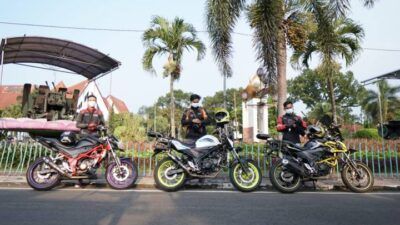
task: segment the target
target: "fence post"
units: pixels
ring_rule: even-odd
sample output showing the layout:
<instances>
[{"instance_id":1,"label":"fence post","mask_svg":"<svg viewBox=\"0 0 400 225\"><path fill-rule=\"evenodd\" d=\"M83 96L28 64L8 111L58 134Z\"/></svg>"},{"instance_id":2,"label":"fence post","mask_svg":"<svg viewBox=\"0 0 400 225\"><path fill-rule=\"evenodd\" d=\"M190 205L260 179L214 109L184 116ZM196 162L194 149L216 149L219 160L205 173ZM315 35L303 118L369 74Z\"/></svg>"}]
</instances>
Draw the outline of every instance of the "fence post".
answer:
<instances>
[{"instance_id":1,"label":"fence post","mask_svg":"<svg viewBox=\"0 0 400 225\"><path fill-rule=\"evenodd\" d=\"M382 148L382 150L384 159L384 169L385 175L387 178L387 174L386 159L386 154L385 149L386 149L384 145L382 145L383 150Z\"/></svg>"},{"instance_id":2,"label":"fence post","mask_svg":"<svg viewBox=\"0 0 400 225\"><path fill-rule=\"evenodd\" d=\"M5 141L4 144L5 142L4 146L1 158L0 163L0 170L1 168L1 167L5 153L8 148L7 149L7 144Z\"/></svg>"},{"instance_id":3,"label":"fence post","mask_svg":"<svg viewBox=\"0 0 400 225\"><path fill-rule=\"evenodd\" d=\"M395 153L396 153L395 157L396 161L396 174L399 179L399 173L398 158L398 146L396 142L395 149Z\"/></svg>"},{"instance_id":4,"label":"fence post","mask_svg":"<svg viewBox=\"0 0 400 225\"><path fill-rule=\"evenodd\" d=\"M152 174L152 154L150 154L149 168L149 176L153 175Z\"/></svg>"},{"instance_id":5,"label":"fence post","mask_svg":"<svg viewBox=\"0 0 400 225\"><path fill-rule=\"evenodd\" d=\"M14 147L14 151L13 152L11 161L8 175L11 175L13 167L14 160L18 144L19 143L15 143Z\"/></svg>"},{"instance_id":6,"label":"fence post","mask_svg":"<svg viewBox=\"0 0 400 225\"><path fill-rule=\"evenodd\" d=\"M258 167L260 167L260 143L258 143L257 150L257 157Z\"/></svg>"},{"instance_id":7,"label":"fence post","mask_svg":"<svg viewBox=\"0 0 400 225\"><path fill-rule=\"evenodd\" d=\"M372 168L373 176L375 176L375 172L374 161L374 146L371 146L372 150L371 148L372 160Z\"/></svg>"}]
</instances>

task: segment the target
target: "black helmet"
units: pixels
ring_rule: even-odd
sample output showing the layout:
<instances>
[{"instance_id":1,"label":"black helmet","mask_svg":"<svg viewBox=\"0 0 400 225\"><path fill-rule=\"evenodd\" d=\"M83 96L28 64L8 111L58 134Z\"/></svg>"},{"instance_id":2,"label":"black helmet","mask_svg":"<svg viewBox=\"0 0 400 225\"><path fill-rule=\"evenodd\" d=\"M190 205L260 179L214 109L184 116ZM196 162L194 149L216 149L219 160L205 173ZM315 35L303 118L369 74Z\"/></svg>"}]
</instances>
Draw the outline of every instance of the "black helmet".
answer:
<instances>
[{"instance_id":1,"label":"black helmet","mask_svg":"<svg viewBox=\"0 0 400 225\"><path fill-rule=\"evenodd\" d=\"M75 143L76 139L76 135L75 133L70 131L65 131L67 132L63 132L60 137L60 142L66 145L70 145Z\"/></svg>"},{"instance_id":2,"label":"black helmet","mask_svg":"<svg viewBox=\"0 0 400 225\"><path fill-rule=\"evenodd\" d=\"M325 131L322 127L311 125L307 127L307 132L306 132L308 137L311 139L316 138L323 138L325 135Z\"/></svg>"}]
</instances>

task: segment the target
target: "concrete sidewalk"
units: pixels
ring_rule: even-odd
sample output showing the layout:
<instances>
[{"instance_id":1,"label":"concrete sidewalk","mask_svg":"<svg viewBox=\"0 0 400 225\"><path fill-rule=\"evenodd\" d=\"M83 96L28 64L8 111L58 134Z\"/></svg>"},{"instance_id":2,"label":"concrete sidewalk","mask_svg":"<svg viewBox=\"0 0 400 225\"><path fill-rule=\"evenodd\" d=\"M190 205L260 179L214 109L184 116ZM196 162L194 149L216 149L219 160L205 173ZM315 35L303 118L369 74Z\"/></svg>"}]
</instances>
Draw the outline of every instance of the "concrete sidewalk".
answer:
<instances>
[{"instance_id":1,"label":"concrete sidewalk","mask_svg":"<svg viewBox=\"0 0 400 225\"><path fill-rule=\"evenodd\" d=\"M189 180L186 182L185 189L210 189L229 190L233 190L234 188L227 177L218 177L214 179L205 179L202 183L197 179ZM374 188L375 191L400 191L400 178L385 178L375 177ZM336 178L320 180L314 184L316 184L316 190L319 191L347 190L341 180ZM29 187L24 176L0 176L0 187ZM156 189L153 177L139 177L134 188L145 189ZM86 185L82 188L104 188L108 187L104 178L101 178L97 180L83 180ZM260 186L260 190L274 190L268 178L264 177ZM313 182L306 182L304 186L303 190L314 190ZM63 185L66 187L72 186L77 181L63 181Z\"/></svg>"}]
</instances>

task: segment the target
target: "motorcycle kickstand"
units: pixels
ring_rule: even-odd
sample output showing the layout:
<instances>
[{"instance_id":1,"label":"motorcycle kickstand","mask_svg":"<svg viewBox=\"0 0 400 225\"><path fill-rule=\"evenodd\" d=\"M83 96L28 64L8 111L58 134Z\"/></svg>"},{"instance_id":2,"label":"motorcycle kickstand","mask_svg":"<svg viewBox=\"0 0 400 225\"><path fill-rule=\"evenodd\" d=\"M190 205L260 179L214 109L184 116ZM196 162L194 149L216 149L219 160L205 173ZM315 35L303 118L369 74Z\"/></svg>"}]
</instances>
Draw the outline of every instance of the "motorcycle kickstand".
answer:
<instances>
[{"instance_id":1,"label":"motorcycle kickstand","mask_svg":"<svg viewBox=\"0 0 400 225\"><path fill-rule=\"evenodd\" d=\"M313 179L313 181L312 179L314 191L318 190L316 188L316 180Z\"/></svg>"}]
</instances>

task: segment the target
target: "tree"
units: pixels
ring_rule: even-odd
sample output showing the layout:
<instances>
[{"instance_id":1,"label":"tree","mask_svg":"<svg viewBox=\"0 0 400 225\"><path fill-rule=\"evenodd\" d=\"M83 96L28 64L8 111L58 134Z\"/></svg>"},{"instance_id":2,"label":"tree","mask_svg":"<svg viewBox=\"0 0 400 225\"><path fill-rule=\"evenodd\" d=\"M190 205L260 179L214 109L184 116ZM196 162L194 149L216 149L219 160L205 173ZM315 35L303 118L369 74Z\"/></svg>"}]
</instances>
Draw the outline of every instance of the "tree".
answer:
<instances>
[{"instance_id":1,"label":"tree","mask_svg":"<svg viewBox=\"0 0 400 225\"><path fill-rule=\"evenodd\" d=\"M234 89L236 88L226 89L226 97L225 99L223 91L219 91L217 92L212 96L210 96L204 97L203 101L203 105L206 110L210 113L217 108L222 108L224 105L224 100L226 99L226 108L229 113L230 113L230 118L235 119L239 122L241 122L242 118L242 99L241 94L244 90L242 88Z\"/></svg>"},{"instance_id":2,"label":"tree","mask_svg":"<svg viewBox=\"0 0 400 225\"><path fill-rule=\"evenodd\" d=\"M146 134L146 130L144 126L144 121L142 117L141 116L129 113L122 113L118 115L121 119L121 123L120 125L115 127L114 133L120 140L125 142L132 141L134 142L147 140L146 139L147 135Z\"/></svg>"},{"instance_id":3,"label":"tree","mask_svg":"<svg viewBox=\"0 0 400 225\"><path fill-rule=\"evenodd\" d=\"M236 23L240 16L241 12L246 10L247 17L250 24L254 31L254 46L257 52L257 58L268 71L266 83L273 84L277 79L278 93L278 111L280 115L283 114L283 103L286 99L286 66L287 56L286 49L287 43L296 50L301 50L307 37L307 31L312 31L308 25L307 19L309 13L314 14L316 6L323 5L333 17L337 18L346 14L350 8L350 0L254 0L250 6L246 7L246 0L208 0L206 4L206 11L207 27L210 36L214 56L221 72L224 77L230 77L232 73L230 62L232 55L232 35ZM369 7L373 7L374 0L362 0L365 6Z\"/></svg>"},{"instance_id":4,"label":"tree","mask_svg":"<svg viewBox=\"0 0 400 225\"><path fill-rule=\"evenodd\" d=\"M142 39L146 49L142 60L143 68L147 71L155 73L152 62L155 55L168 55L168 60L165 66L163 75L170 78L170 87L171 101L170 106L171 134L175 138L175 110L173 86L175 80L179 79L181 72L181 64L183 53L186 50L190 51L195 49L197 52L197 59L200 60L204 57L206 50L205 46L197 37L195 28L190 24L184 22L183 19L176 18L171 22L164 18L156 15L151 22L151 27L144 32Z\"/></svg>"},{"instance_id":5,"label":"tree","mask_svg":"<svg viewBox=\"0 0 400 225\"><path fill-rule=\"evenodd\" d=\"M307 69L303 70L302 74L288 81L288 90L290 98L295 101L301 100L309 109L314 109L318 103L322 103L329 102L329 94L327 80L321 68L314 69L316 70ZM364 87L358 83L351 71L344 73L340 72L339 66L335 66L334 72L332 80L335 85L334 94L335 101L337 105L345 107L355 107L358 103L358 93L364 90Z\"/></svg>"},{"instance_id":6,"label":"tree","mask_svg":"<svg viewBox=\"0 0 400 225\"><path fill-rule=\"evenodd\" d=\"M337 64L337 59L344 58L346 65L350 65L355 59L358 54L361 50L360 42L364 35L364 32L361 26L352 21L351 19L342 17L335 19L329 10L329 6L315 3L313 10L317 26L317 30L310 34L305 47L304 50L296 50L292 56L292 62L294 66L299 65L300 60L302 65L308 68L312 55L317 54L321 57L320 69L324 73L327 80L327 84L330 101L332 108L333 121L337 123L337 112L335 99L334 86L335 65Z\"/></svg>"},{"instance_id":7,"label":"tree","mask_svg":"<svg viewBox=\"0 0 400 225\"><path fill-rule=\"evenodd\" d=\"M154 105L150 106L143 106L139 109L138 114L143 116L146 120L147 129L152 130L156 129L157 131L165 134L170 133L171 130L167 120L166 120L170 115L169 107L171 100L171 94L167 93L166 95L159 97ZM189 106L190 102L190 95L193 94L189 92L185 92L181 90L174 90L174 102L175 106L174 115L174 121L180 121L180 120L185 109ZM178 126L178 132L181 132L180 122ZM156 121L153 120L156 115Z\"/></svg>"},{"instance_id":8,"label":"tree","mask_svg":"<svg viewBox=\"0 0 400 225\"><path fill-rule=\"evenodd\" d=\"M5 117L14 118L18 118L22 117L22 108L21 104L16 104L9 106L1 111L0 109L0 118L7 118Z\"/></svg>"},{"instance_id":9,"label":"tree","mask_svg":"<svg viewBox=\"0 0 400 225\"><path fill-rule=\"evenodd\" d=\"M229 77L233 74L230 65L230 61L232 54L232 41L231 34L242 10L246 10L246 14L250 25L254 32L254 44L257 54L257 59L261 62L262 66L267 68L267 77L262 81L268 85L278 85L278 99L279 113L283 115L283 103L286 99L286 66L287 56L286 49L287 43L294 48L302 47L306 39L305 16L302 12L301 1L265 0L256 0L248 7L245 6L246 1L242 0L207 0L207 25L211 40L214 56L224 77Z\"/></svg>"},{"instance_id":10,"label":"tree","mask_svg":"<svg viewBox=\"0 0 400 225\"><path fill-rule=\"evenodd\" d=\"M381 101L382 109L382 117L383 121L392 120L396 118L396 112L400 105L400 101L397 95L400 91L400 86L390 86L386 80L379 80L378 83L378 90L376 91L370 90L364 91L362 96L361 103L362 108L367 115L374 123L378 123L380 119L379 101Z\"/></svg>"}]
</instances>

